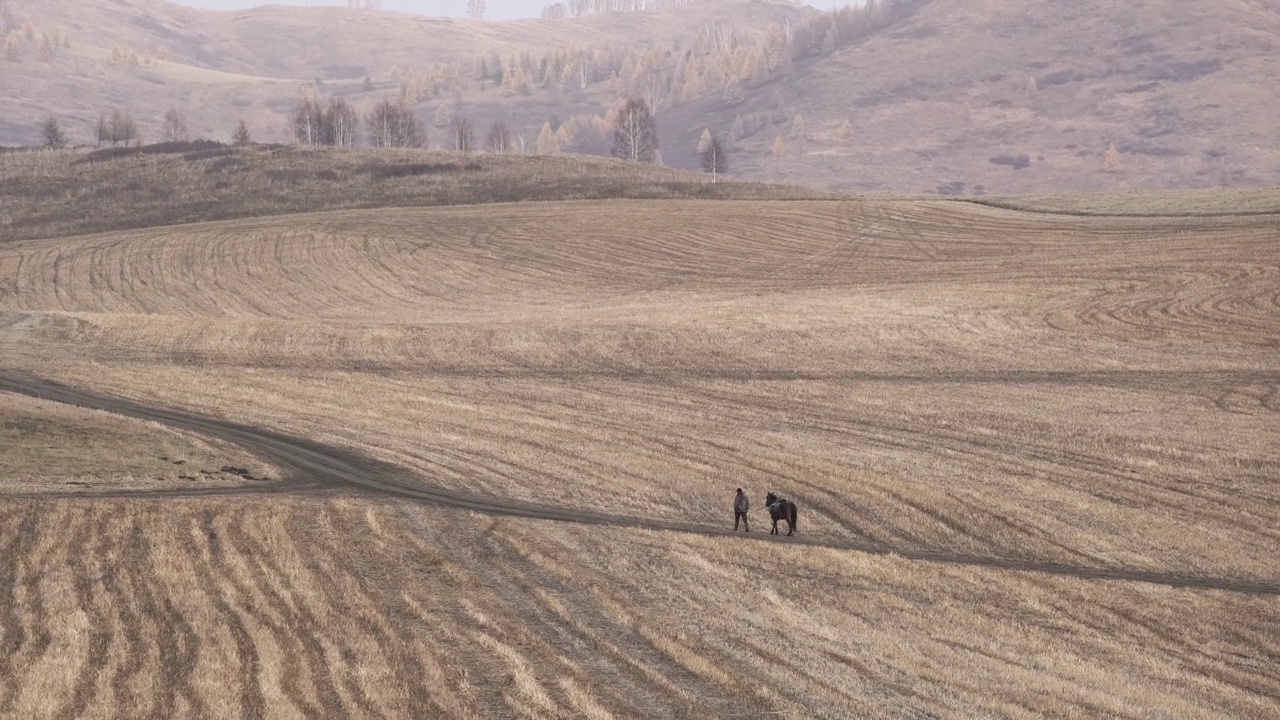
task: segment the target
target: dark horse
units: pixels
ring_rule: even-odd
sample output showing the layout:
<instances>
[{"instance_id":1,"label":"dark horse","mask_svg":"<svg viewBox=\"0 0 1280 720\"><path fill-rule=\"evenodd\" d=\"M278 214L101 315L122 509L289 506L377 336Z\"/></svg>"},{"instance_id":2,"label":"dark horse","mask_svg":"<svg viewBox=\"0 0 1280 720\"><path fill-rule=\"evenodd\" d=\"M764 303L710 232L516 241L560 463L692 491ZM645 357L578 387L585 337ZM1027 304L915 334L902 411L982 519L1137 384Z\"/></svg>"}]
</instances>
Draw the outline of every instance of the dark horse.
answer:
<instances>
[{"instance_id":1,"label":"dark horse","mask_svg":"<svg viewBox=\"0 0 1280 720\"><path fill-rule=\"evenodd\" d=\"M779 520L785 520L788 525L788 536L793 535L797 525L797 507L795 503L778 497L770 491L765 500L772 519L772 529L771 534L779 534L778 525Z\"/></svg>"}]
</instances>

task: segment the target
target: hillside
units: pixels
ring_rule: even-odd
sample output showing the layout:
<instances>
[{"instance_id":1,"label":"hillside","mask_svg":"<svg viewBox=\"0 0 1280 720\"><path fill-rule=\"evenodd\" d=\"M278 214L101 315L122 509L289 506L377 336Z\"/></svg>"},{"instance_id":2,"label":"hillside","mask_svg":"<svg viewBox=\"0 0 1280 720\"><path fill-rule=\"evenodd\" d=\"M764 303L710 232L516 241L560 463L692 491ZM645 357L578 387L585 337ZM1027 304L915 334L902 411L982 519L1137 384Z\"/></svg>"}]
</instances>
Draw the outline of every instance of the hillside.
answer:
<instances>
[{"instance_id":1,"label":"hillside","mask_svg":"<svg viewBox=\"0 0 1280 720\"><path fill-rule=\"evenodd\" d=\"M249 217L259 217L345 208L377 208L600 199L812 199L829 195L821 191L741 182L710 182L705 175L605 158L467 155L413 149L307 148L292 146L231 146L204 141L90 151L0 153L0 241Z\"/></svg>"},{"instance_id":2,"label":"hillside","mask_svg":"<svg viewBox=\"0 0 1280 720\"><path fill-rule=\"evenodd\" d=\"M384 97L401 98L410 79L435 73L450 76L438 92L414 91L413 105L427 122L442 103L470 116L479 127L501 118L517 129L537 128L552 115L601 114L616 99L602 80L586 88L537 88L530 96L501 97L495 83L481 83L475 75L479 58L540 58L555 50L593 53L670 54L695 46L707 27L731 21L739 41L755 41L769 26L817 13L776 2L720 0L654 12L604 13L574 19L483 22L341 8L297 8L270 6L249 11L206 11L150 0L0 0L19 24L32 23L32 38L15 30L21 56L17 62L0 59L7 76L22 92L0 94L0 144L37 144L39 121L50 111L63 119L75 141L90 142L94 122L103 109L128 108L148 142L159 139L161 118L169 106L185 111L194 136L227 139L238 118L245 118L256 140L289 141L288 115L300 93L345 97L364 109ZM41 37L67 37L68 48L56 47L47 61L39 58ZM436 131L432 144L443 144L442 131Z\"/></svg>"},{"instance_id":3,"label":"hillside","mask_svg":"<svg viewBox=\"0 0 1280 720\"><path fill-rule=\"evenodd\" d=\"M820 41L827 19L811 10L761 1L712 0L655 12L607 13L571 19L492 22L437 19L342 8L268 8L222 13L143 1L0 0L20 20L31 20L34 39L19 42L20 61L3 61L7 79L23 90L0 95L0 144L38 142L38 121L50 111L62 118L74 142L89 142L95 120L104 109L128 108L148 142L159 139L162 115L171 106L187 113L192 135L225 139L241 117L259 142L292 142L289 113L300 94L347 99L363 112L382 98L406 98L426 127L429 146L446 147L450 140L443 116L468 117L481 134L499 120L533 153L541 127L567 122L569 133L555 142L563 152L608 153L606 111L622 93L635 92L644 68L654 68L652 86L665 164L695 169L697 140L707 126L729 142L731 174L739 178L853 190L968 195L1273 185L1280 182L1280 128L1267 91L1280 85L1276 63L1280 8L1247 0L1194 4L1157 0L1126 4L1024 0L975 4L958 0L905 0L883 3L874 23L842 25L830 45ZM480 79L480 60L488 67L524 65L534 82L525 92L499 91L496 78ZM541 61L591 64L581 81L541 82ZM728 49L708 49L708 29L731 26L734 34ZM41 34L69 39L45 61L37 57ZM727 83L741 88L740 99L722 89Z\"/></svg>"},{"instance_id":4,"label":"hillside","mask_svg":"<svg viewBox=\"0 0 1280 720\"><path fill-rule=\"evenodd\" d=\"M1170 0L1116 3L1087 0L1013 0L997 3L932 0L888 29L825 60L802 67L791 77L749 89L743 104L730 108L714 97L663 115L667 147L693 148L704 125L728 133L738 115L745 119L746 135L737 143L736 170L747 177L828 185L846 189L960 193L1256 185L1280 183L1280 128L1273 92L1279 85L1280 5L1239 0L1195 4ZM784 157L773 157L768 151L779 134L787 147ZM1113 144L1119 160L1108 173L1103 156ZM804 117L803 140L791 127L797 113Z\"/></svg>"}]
</instances>

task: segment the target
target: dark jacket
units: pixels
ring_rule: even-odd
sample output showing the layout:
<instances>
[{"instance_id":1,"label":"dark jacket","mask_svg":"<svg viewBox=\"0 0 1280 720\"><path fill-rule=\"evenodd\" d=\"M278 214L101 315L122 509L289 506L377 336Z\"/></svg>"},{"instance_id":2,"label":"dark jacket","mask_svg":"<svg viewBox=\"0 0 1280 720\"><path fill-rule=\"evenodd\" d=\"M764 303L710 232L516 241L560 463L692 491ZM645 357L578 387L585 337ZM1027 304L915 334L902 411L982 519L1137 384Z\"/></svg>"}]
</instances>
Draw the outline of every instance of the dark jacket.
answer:
<instances>
[{"instance_id":1,"label":"dark jacket","mask_svg":"<svg viewBox=\"0 0 1280 720\"><path fill-rule=\"evenodd\" d=\"M736 494L734 505L734 511L740 513L746 513L749 509L749 502L747 496L743 493L740 492Z\"/></svg>"}]
</instances>

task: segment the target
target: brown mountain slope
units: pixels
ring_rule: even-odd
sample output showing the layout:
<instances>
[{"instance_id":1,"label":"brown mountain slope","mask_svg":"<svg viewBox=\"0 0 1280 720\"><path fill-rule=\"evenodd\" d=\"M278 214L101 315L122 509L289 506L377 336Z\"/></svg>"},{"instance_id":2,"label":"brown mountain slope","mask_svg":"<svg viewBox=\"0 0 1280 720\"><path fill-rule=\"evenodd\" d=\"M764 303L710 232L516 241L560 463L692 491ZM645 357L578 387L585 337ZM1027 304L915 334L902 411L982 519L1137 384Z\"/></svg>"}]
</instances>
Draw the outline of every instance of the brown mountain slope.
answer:
<instances>
[{"instance_id":1,"label":"brown mountain slope","mask_svg":"<svg viewBox=\"0 0 1280 720\"><path fill-rule=\"evenodd\" d=\"M747 136L735 142L734 173L759 179L794 181L857 189L956 192L1020 192L1272 184L1280 182L1280 131L1274 98L1280 83L1276 41L1280 34L1280 4L1250 0L1220 0L1210 3L1152 0L1118 3L1095 0L1010 0L980 2L933 0L888 30L784 78L748 90L744 103L732 108L716 97L663 114L665 159L692 167L698 135L707 124L727 135L740 114ZM791 130L796 114L804 116L804 140ZM769 151L780 135L784 154L778 158ZM1117 150L1108 172L1104 155L1113 144Z\"/></svg>"},{"instance_id":2,"label":"brown mountain slope","mask_svg":"<svg viewBox=\"0 0 1280 720\"><path fill-rule=\"evenodd\" d=\"M1275 62L1280 6L1248 0L1193 4L1162 0L1110 4L1094 0L1017 0L976 3L953 0L912 0L888 28L841 48L829 57L802 59L769 82L747 84L743 102L730 105L719 91L675 107L662 102L658 116L664 161L676 167L695 168L698 136L708 126L729 140L731 175L739 178L853 189L976 194L1280 184L1279 130L1271 100L1280 84ZM650 13L605 14L558 21L485 22L432 19L345 9L268 8L235 14L200 11L151 0L0 0L35 27L34 39L21 41L19 62L0 61L0 144L35 144L42 116L57 113L76 142L90 141L94 121L105 108L129 107L147 141L157 140L164 109L177 106L187 114L193 135L226 139L238 118L245 118L256 140L289 141L287 114L301 91L348 97L361 109L400 92L402 79L434 63L455 62L467 72L480 54L544 53L555 47L654 49L663 46L676 57L695 44L707 23L731 18L743 43L758 42L769 27L806 11L781 4L727 0ZM471 74L461 90L420 97L415 109L428 126L442 103L453 106L482 132L494 121L504 121L532 147L539 128L548 118L601 113L616 97L610 82L597 81L584 89L535 88L531 95L502 96L491 83L484 90ZM110 60L113 51L155 55L162 44L169 59L139 66ZM41 61L38 47L43 33L65 34L71 42ZM431 128L430 144L446 144L445 130Z\"/></svg>"},{"instance_id":3,"label":"brown mountain slope","mask_svg":"<svg viewBox=\"0 0 1280 720\"><path fill-rule=\"evenodd\" d=\"M320 95L345 94L362 108L399 91L399 78L437 63L459 63L468 87L457 97L426 99L417 108L426 120L444 100L474 111L473 120L481 127L500 117L515 126L536 121L535 129L554 112L564 117L583 112L601 112L613 99L602 82L581 93L534 92L531 97L500 98L492 84L482 93L473 75L478 56L497 53L505 60L528 50L537 58L557 47L595 49L609 46L630 48L642 53L661 46L678 51L695 44L706 25L731 18L740 39L757 40L769 25L815 12L781 3L725 0L645 13L607 13L568 20L532 20L493 22L433 18L341 8L268 7L240 12L204 11L151 0L0 0L20 23L31 22L34 37L20 40L20 60L0 62L0 144L33 144L39 141L38 123L49 112L59 115L77 141L86 142L102 109L125 106L133 112L145 140L155 141L165 109L177 106L187 114L193 135L226 139L239 117L246 118L257 140L281 141L284 118L304 86L318 87ZM66 36L71 47L55 48L48 60L38 57L42 35ZM113 50L135 55L143 62L110 62Z\"/></svg>"}]
</instances>

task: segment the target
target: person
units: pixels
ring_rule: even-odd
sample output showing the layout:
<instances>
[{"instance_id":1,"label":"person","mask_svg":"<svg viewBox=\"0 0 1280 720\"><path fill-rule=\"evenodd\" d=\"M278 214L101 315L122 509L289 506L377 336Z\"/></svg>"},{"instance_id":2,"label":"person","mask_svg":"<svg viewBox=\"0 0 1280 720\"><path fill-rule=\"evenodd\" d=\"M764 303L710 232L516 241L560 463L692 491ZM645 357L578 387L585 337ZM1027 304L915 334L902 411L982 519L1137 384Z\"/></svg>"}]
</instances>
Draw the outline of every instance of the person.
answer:
<instances>
[{"instance_id":1,"label":"person","mask_svg":"<svg viewBox=\"0 0 1280 720\"><path fill-rule=\"evenodd\" d=\"M737 532L740 520L744 526L746 532L750 532L748 519L749 501L742 488L738 488L734 502L735 524L734 530Z\"/></svg>"}]
</instances>

